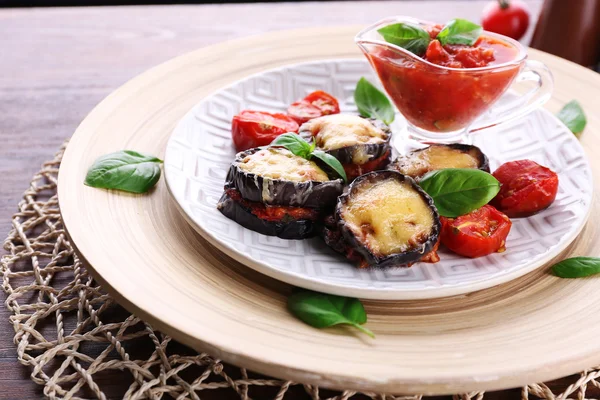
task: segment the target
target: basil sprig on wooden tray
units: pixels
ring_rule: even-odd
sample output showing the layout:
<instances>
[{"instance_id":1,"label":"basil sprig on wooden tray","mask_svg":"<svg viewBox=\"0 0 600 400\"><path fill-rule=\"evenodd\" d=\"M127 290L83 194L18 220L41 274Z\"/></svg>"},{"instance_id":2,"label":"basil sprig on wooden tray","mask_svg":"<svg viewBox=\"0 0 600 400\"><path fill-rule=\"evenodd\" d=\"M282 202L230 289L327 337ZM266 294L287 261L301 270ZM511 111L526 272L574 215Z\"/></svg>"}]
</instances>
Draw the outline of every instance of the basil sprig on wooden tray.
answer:
<instances>
[{"instance_id":1,"label":"basil sprig on wooden tray","mask_svg":"<svg viewBox=\"0 0 600 400\"><path fill-rule=\"evenodd\" d=\"M429 33L419 25L402 22L385 26L378 29L378 33L383 37L385 41L403 48L419 56L424 55L431 40ZM482 27L470 21L463 19L453 19L447 23L438 34L435 39L439 40L442 45L465 45L472 46L477 40L483 31Z\"/></svg>"},{"instance_id":2,"label":"basil sprig on wooden tray","mask_svg":"<svg viewBox=\"0 0 600 400\"><path fill-rule=\"evenodd\" d=\"M357 299L327 294L306 290L299 290L288 298L288 307L291 313L302 321L311 326L318 328L325 328L337 325L349 325L374 338L373 332L363 326L367 321L367 315L361 302Z\"/></svg>"},{"instance_id":3,"label":"basil sprig on wooden tray","mask_svg":"<svg viewBox=\"0 0 600 400\"><path fill-rule=\"evenodd\" d=\"M419 183L422 189L433 198L436 207L441 216L452 218L467 214L485 205L497 195L500 189L500 182L490 174L480 170L474 169L460 169L450 168L429 172Z\"/></svg>"},{"instance_id":4,"label":"basil sprig on wooden tray","mask_svg":"<svg viewBox=\"0 0 600 400\"><path fill-rule=\"evenodd\" d=\"M151 189L158 181L161 175L161 170L160 165L163 161L156 157L129 150L124 150L99 157L88 170L84 183L89 186L98 188L113 189L136 193L144 193Z\"/></svg>"},{"instance_id":5,"label":"basil sprig on wooden tray","mask_svg":"<svg viewBox=\"0 0 600 400\"><path fill-rule=\"evenodd\" d=\"M384 93L379 90L365 78L362 76L357 85L354 94L355 103L361 116L371 118L375 118L381 120L388 125L394 121L395 115L394 109L390 101Z\"/></svg>"},{"instance_id":6,"label":"basil sprig on wooden tray","mask_svg":"<svg viewBox=\"0 0 600 400\"><path fill-rule=\"evenodd\" d=\"M554 265L552 269L553 274L562 278L576 278L585 277L597 274L600 274L600 258L592 257L575 257L566 259Z\"/></svg>"},{"instance_id":7,"label":"basil sprig on wooden tray","mask_svg":"<svg viewBox=\"0 0 600 400\"><path fill-rule=\"evenodd\" d=\"M575 134L581 133L584 129L587 123L587 119L583 110L578 101L573 100L568 103L558 112L557 117Z\"/></svg>"},{"instance_id":8,"label":"basil sprig on wooden tray","mask_svg":"<svg viewBox=\"0 0 600 400\"><path fill-rule=\"evenodd\" d=\"M286 133L277 137L269 146L279 146L284 147L295 155L310 160L315 157L324 163L332 169L347 183L347 177L343 167L337 158L320 150L315 150L316 144L314 141L311 145L298 135L294 133Z\"/></svg>"}]
</instances>

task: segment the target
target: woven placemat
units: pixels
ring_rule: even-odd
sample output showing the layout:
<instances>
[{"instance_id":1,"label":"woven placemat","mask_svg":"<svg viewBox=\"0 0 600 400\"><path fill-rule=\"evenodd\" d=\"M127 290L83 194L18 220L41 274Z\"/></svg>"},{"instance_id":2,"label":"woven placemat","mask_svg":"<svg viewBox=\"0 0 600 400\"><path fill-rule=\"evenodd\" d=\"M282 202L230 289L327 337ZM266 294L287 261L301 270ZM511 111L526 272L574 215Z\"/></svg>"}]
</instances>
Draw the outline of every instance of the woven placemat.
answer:
<instances>
[{"instance_id":1,"label":"woven placemat","mask_svg":"<svg viewBox=\"0 0 600 400\"><path fill-rule=\"evenodd\" d=\"M225 364L205 353L197 353L155 330L151 326L120 307L92 278L75 255L63 229L56 192L58 170L64 149L64 145L52 161L45 163L32 180L13 218L13 228L4 242L4 248L10 253L1 260L2 286L7 295L6 306L12 314L10 320L14 327L18 361L31 369L31 380L42 386L44 394L51 399L117 398L132 399L264 399L286 400L299 399L348 399L413 400L428 399L422 395L400 396L349 391L339 392L319 389L313 386L270 378ZM558 393L545 384L533 384L521 389L521 398L564 399L592 399L585 394L598 394L600 369L596 368L571 377ZM454 394L453 399L478 400L489 398L484 393ZM495 393L494 398L504 398Z\"/></svg>"}]
</instances>

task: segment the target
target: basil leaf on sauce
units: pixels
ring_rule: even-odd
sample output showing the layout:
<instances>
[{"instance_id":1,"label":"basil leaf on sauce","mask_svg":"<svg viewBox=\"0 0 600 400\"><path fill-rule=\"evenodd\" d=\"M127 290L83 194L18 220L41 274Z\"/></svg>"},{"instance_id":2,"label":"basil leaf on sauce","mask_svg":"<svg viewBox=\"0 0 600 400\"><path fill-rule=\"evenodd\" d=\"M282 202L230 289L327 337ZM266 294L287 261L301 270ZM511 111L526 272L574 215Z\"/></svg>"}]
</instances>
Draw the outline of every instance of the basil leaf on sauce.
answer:
<instances>
[{"instance_id":1,"label":"basil leaf on sauce","mask_svg":"<svg viewBox=\"0 0 600 400\"><path fill-rule=\"evenodd\" d=\"M286 133L279 136L271 142L270 146L279 146L284 147L295 155L309 160L314 157L316 157L328 166L346 182L348 181L343 167L337 158L320 150L315 150L316 146L316 141L310 144L297 134L293 133Z\"/></svg>"},{"instance_id":2,"label":"basil leaf on sauce","mask_svg":"<svg viewBox=\"0 0 600 400\"><path fill-rule=\"evenodd\" d=\"M436 37L436 39L440 41L442 45L452 44L453 45L467 45L472 46L480 36L483 30L481 26L464 19L453 19L446 24Z\"/></svg>"},{"instance_id":3,"label":"basil leaf on sauce","mask_svg":"<svg viewBox=\"0 0 600 400\"><path fill-rule=\"evenodd\" d=\"M347 176L343 167L339 160L333 156L320 150L315 150L311 153L311 157L315 157L322 161L330 167L347 183Z\"/></svg>"},{"instance_id":4,"label":"basil leaf on sauce","mask_svg":"<svg viewBox=\"0 0 600 400\"><path fill-rule=\"evenodd\" d=\"M380 91L365 78L362 76L357 85L354 94L355 103L361 116L365 117L374 118L381 120L388 125L394 121L395 115L394 109L390 101L385 94Z\"/></svg>"},{"instance_id":5,"label":"basil leaf on sauce","mask_svg":"<svg viewBox=\"0 0 600 400\"><path fill-rule=\"evenodd\" d=\"M304 158L308 158L311 152L311 145L308 143L301 137L297 134L293 133L286 133L279 136L271 142L270 146L279 146L284 147L295 155Z\"/></svg>"},{"instance_id":6,"label":"basil leaf on sauce","mask_svg":"<svg viewBox=\"0 0 600 400\"><path fill-rule=\"evenodd\" d=\"M378 29L378 33L383 37L385 41L403 48L415 54L420 56L425 53L430 41L430 37L429 33L418 25L407 23L395 23L397 24L388 25L382 28Z\"/></svg>"},{"instance_id":7,"label":"basil leaf on sauce","mask_svg":"<svg viewBox=\"0 0 600 400\"><path fill-rule=\"evenodd\" d=\"M419 183L423 190L432 197L440 215L447 217L453 218L464 215L481 207L486 204L496 196L500 189L500 182L490 174L480 170L474 169L456 169L452 168L433 171L427 174Z\"/></svg>"},{"instance_id":8,"label":"basil leaf on sauce","mask_svg":"<svg viewBox=\"0 0 600 400\"><path fill-rule=\"evenodd\" d=\"M135 193L144 193L151 189L159 180L161 173L160 165L163 161L153 156L129 150L124 150L99 157L88 170L84 183L88 186L99 188L112 189L120 190Z\"/></svg>"},{"instance_id":9,"label":"basil leaf on sauce","mask_svg":"<svg viewBox=\"0 0 600 400\"><path fill-rule=\"evenodd\" d=\"M557 116L574 134L578 134L582 132L587 124L587 120L584 112L581 106L577 100L573 100L568 103L558 112Z\"/></svg>"},{"instance_id":10,"label":"basil leaf on sauce","mask_svg":"<svg viewBox=\"0 0 600 400\"><path fill-rule=\"evenodd\" d=\"M288 298L288 308L292 314L305 323L316 328L325 328L343 324L352 326L373 338L374 334L362 325L366 323L367 319L367 315L362 304L359 299L338 296L305 290L299 290Z\"/></svg>"},{"instance_id":11,"label":"basil leaf on sauce","mask_svg":"<svg viewBox=\"0 0 600 400\"><path fill-rule=\"evenodd\" d=\"M556 264L552 267L552 271L555 276L563 278L575 278L591 276L600 273L600 258L590 257L575 257L566 259Z\"/></svg>"}]
</instances>

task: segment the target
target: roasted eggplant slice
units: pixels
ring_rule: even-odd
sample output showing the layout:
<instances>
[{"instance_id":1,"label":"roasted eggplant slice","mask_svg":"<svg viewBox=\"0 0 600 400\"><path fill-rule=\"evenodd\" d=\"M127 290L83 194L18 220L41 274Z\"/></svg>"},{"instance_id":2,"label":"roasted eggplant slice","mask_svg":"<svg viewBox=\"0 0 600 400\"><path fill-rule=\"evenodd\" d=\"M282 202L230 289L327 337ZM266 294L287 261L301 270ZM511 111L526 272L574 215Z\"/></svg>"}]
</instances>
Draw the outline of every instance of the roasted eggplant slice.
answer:
<instances>
[{"instance_id":1,"label":"roasted eggplant slice","mask_svg":"<svg viewBox=\"0 0 600 400\"><path fill-rule=\"evenodd\" d=\"M246 228L253 230L259 233L271 236L276 236L285 239L303 239L315 235L319 214L316 210L304 208L273 206L266 205L258 202L251 202L243 199L238 191L234 189L228 189L222 196L217 206L218 210L224 215Z\"/></svg>"},{"instance_id":2,"label":"roasted eggplant slice","mask_svg":"<svg viewBox=\"0 0 600 400\"><path fill-rule=\"evenodd\" d=\"M488 157L477 147L471 145L457 144L435 144L425 148L416 150L404 156L398 157L395 161L390 164L389 169L395 170L414 179L418 179L427 173L431 171L448 168L466 168L479 169L490 173Z\"/></svg>"},{"instance_id":3,"label":"roasted eggplant slice","mask_svg":"<svg viewBox=\"0 0 600 400\"><path fill-rule=\"evenodd\" d=\"M343 179L330 180L327 174L315 162L296 156L284 148L271 147L262 149L256 148L238 153L230 168L226 181L225 188L234 188L238 190L243 198L250 201L263 203L271 205L280 205L296 207L321 208L332 207L343 190Z\"/></svg>"},{"instance_id":4,"label":"roasted eggplant slice","mask_svg":"<svg viewBox=\"0 0 600 400\"><path fill-rule=\"evenodd\" d=\"M336 225L341 235L337 237L334 232L325 230L325 240L336 250L343 248L346 255L352 259L360 259L361 266L387 267L398 266L408 266L419 261L435 262L439 259L436 252L441 225L439 216L432 199L417 185L413 179L394 171L376 171L358 177L338 200L335 212Z\"/></svg>"},{"instance_id":5,"label":"roasted eggplant slice","mask_svg":"<svg viewBox=\"0 0 600 400\"><path fill-rule=\"evenodd\" d=\"M309 121L302 125L299 132L304 138L314 137L317 147L337 158L342 163L349 179L353 179L362 174L376 170L385 168L389 163L391 152L390 142L391 136L391 130L384 122L374 119L366 119L359 116L347 114L335 114L317 118Z\"/></svg>"}]
</instances>

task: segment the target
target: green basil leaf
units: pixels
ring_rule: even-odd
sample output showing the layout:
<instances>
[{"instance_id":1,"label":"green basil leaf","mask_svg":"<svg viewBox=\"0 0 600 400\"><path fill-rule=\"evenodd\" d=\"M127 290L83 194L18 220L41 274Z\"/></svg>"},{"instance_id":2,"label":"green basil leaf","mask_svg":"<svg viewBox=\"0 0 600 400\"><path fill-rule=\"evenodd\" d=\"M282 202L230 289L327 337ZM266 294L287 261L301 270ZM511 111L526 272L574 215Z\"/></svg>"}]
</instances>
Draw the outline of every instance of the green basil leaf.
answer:
<instances>
[{"instance_id":1,"label":"green basil leaf","mask_svg":"<svg viewBox=\"0 0 600 400\"><path fill-rule=\"evenodd\" d=\"M323 162L347 182L347 177L341 163L334 157L320 150L315 150L316 145L316 141L310 144L297 134L293 133L286 133L277 137L269 146L283 146L295 155L309 160L314 156Z\"/></svg>"},{"instance_id":2,"label":"green basil leaf","mask_svg":"<svg viewBox=\"0 0 600 400\"><path fill-rule=\"evenodd\" d=\"M480 170L474 169L443 169L428 173L419 183L423 190L430 195L433 199L440 215L453 218L466 214L481 207L486 204L496 196L500 189L500 183L490 174Z\"/></svg>"},{"instance_id":3,"label":"green basil leaf","mask_svg":"<svg viewBox=\"0 0 600 400\"><path fill-rule=\"evenodd\" d=\"M99 157L88 170L84 183L89 186L99 188L113 189L136 193L145 193L157 183L161 174L161 170L160 165L163 161L153 156L129 150L124 150Z\"/></svg>"},{"instance_id":4,"label":"green basil leaf","mask_svg":"<svg viewBox=\"0 0 600 400\"><path fill-rule=\"evenodd\" d=\"M338 296L305 290L299 290L288 298L288 307L292 314L308 325L318 328L326 328L336 325L345 324L353 326L371 337L375 337L373 333L362 325L367 322L367 315L361 302L357 299Z\"/></svg>"},{"instance_id":5,"label":"green basil leaf","mask_svg":"<svg viewBox=\"0 0 600 400\"><path fill-rule=\"evenodd\" d=\"M436 38L440 41L442 45L452 44L457 45L467 45L472 46L477 40L483 31L481 26L464 19L454 19L447 23L439 33Z\"/></svg>"},{"instance_id":6,"label":"green basil leaf","mask_svg":"<svg viewBox=\"0 0 600 400\"><path fill-rule=\"evenodd\" d=\"M423 55L426 51L430 41L430 34L422 28L420 26L408 23L397 23L378 29L378 33L381 34L385 41L403 48L417 55Z\"/></svg>"},{"instance_id":7,"label":"green basil leaf","mask_svg":"<svg viewBox=\"0 0 600 400\"><path fill-rule=\"evenodd\" d=\"M575 278L591 276L600 273L600 258L590 257L574 257L572 258L566 259L554 265L552 269L553 274L562 278Z\"/></svg>"},{"instance_id":8,"label":"green basil leaf","mask_svg":"<svg viewBox=\"0 0 600 400\"><path fill-rule=\"evenodd\" d=\"M311 157L316 157L330 167L347 183L347 177L344 169L342 165L337 158L331 155L320 150L315 150L311 153Z\"/></svg>"},{"instance_id":9,"label":"green basil leaf","mask_svg":"<svg viewBox=\"0 0 600 400\"><path fill-rule=\"evenodd\" d=\"M286 133L279 136L271 142L270 146L279 146L284 147L295 155L304 158L308 158L311 152L311 146L301 137L297 134L293 133Z\"/></svg>"},{"instance_id":10,"label":"green basil leaf","mask_svg":"<svg viewBox=\"0 0 600 400\"><path fill-rule=\"evenodd\" d=\"M584 112L580 105L576 100L573 100L568 103L561 109L557 115L558 118L575 134L581 133L584 129L587 123L587 120Z\"/></svg>"},{"instance_id":11,"label":"green basil leaf","mask_svg":"<svg viewBox=\"0 0 600 400\"><path fill-rule=\"evenodd\" d=\"M388 124L392 123L394 121L395 115L394 109L390 101L385 94L380 91L366 79L362 77L357 84L354 94L355 103L360 113L363 117L376 118Z\"/></svg>"}]
</instances>

